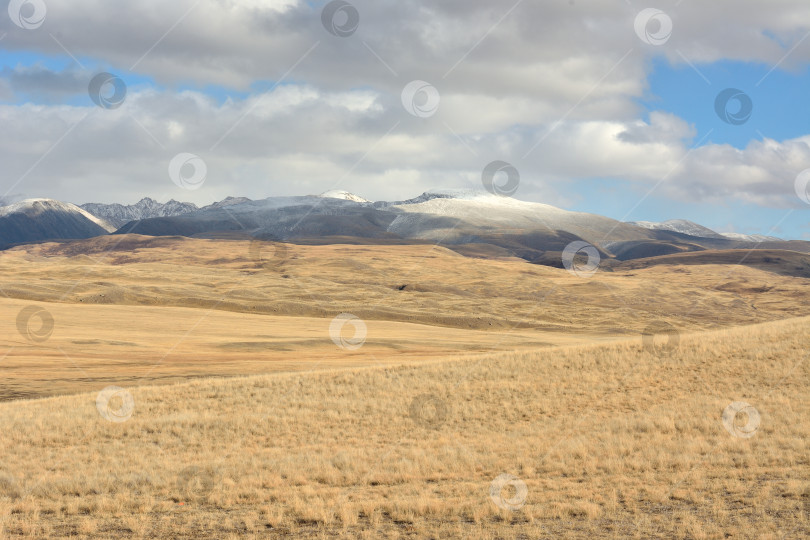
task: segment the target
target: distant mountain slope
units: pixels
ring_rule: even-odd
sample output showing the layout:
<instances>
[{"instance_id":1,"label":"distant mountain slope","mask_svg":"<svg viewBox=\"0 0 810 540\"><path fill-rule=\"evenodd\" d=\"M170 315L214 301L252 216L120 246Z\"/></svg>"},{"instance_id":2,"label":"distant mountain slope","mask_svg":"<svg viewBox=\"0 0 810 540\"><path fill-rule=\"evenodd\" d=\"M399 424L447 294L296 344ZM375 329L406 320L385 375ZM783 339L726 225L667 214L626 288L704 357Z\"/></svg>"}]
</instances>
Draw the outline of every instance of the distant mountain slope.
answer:
<instances>
[{"instance_id":1,"label":"distant mountain slope","mask_svg":"<svg viewBox=\"0 0 810 540\"><path fill-rule=\"evenodd\" d=\"M713 230L688 220L680 219L675 219L662 222L652 222L646 221L628 222L628 223L652 230L667 231L679 233L700 238L726 239L735 241L750 242L781 241L783 240L777 237L756 234L752 235L737 233L719 233Z\"/></svg>"},{"instance_id":2,"label":"distant mountain slope","mask_svg":"<svg viewBox=\"0 0 810 540\"><path fill-rule=\"evenodd\" d=\"M235 197L229 196L221 201L213 203L202 208L203 210L207 209L220 208L241 204L247 202L251 202L251 199L244 197Z\"/></svg>"},{"instance_id":3,"label":"distant mountain slope","mask_svg":"<svg viewBox=\"0 0 810 540\"><path fill-rule=\"evenodd\" d=\"M502 253L535 262L558 259L557 255L571 242L583 239L597 246L609 240L638 241L655 239L657 232L597 215L566 211L549 205L527 202L476 192L442 191L425 193L411 200L372 203L354 194L343 192L328 192L320 196L278 197L230 205L227 209L207 207L195 212L172 217L147 219L122 226L115 234L135 233L159 236L204 236L219 232L240 231L247 234L293 242L315 243L346 242L348 238L373 239L380 242L401 241L437 243L463 252ZM484 251L473 249L470 245L481 245Z\"/></svg>"},{"instance_id":4,"label":"distant mountain slope","mask_svg":"<svg viewBox=\"0 0 810 540\"><path fill-rule=\"evenodd\" d=\"M118 228L131 221L159 217L169 217L193 212L199 209L195 204L171 200L166 203L160 203L148 197L142 199L133 205L91 203L80 205L83 209L100 218L104 219Z\"/></svg>"},{"instance_id":5,"label":"distant mountain slope","mask_svg":"<svg viewBox=\"0 0 810 540\"><path fill-rule=\"evenodd\" d=\"M75 205L49 199L28 199L0 208L0 249L14 244L55 239L84 239L107 234L115 230L114 226Z\"/></svg>"},{"instance_id":6,"label":"distant mountain slope","mask_svg":"<svg viewBox=\"0 0 810 540\"><path fill-rule=\"evenodd\" d=\"M722 235L708 228L688 220L680 219L675 219L659 223L646 221L630 222L629 223L645 228L653 230L665 230L685 234L696 237L705 238L724 238Z\"/></svg>"},{"instance_id":7,"label":"distant mountain slope","mask_svg":"<svg viewBox=\"0 0 810 540\"><path fill-rule=\"evenodd\" d=\"M357 195L340 191L328 192L319 196L275 197L257 201L231 199L227 204L210 205L197 211L176 216L153 218L129 223L118 230L116 234L136 233L157 236L191 236L204 237L231 232L296 243L429 242L476 256L495 253L499 257L519 257L531 262L553 265L561 264L561 253L571 242L582 240L595 246L603 257L624 260L707 250L721 250L752 247L750 242L732 239L687 220L675 220L661 224L646 222L642 224L626 223L599 215L568 211L548 205L492 195L484 192L444 190L425 193L409 200L371 202ZM756 248L810 250L810 243L773 241L752 246Z\"/></svg>"},{"instance_id":8,"label":"distant mountain slope","mask_svg":"<svg viewBox=\"0 0 810 540\"><path fill-rule=\"evenodd\" d=\"M642 228L599 215L568 211L546 204L530 202L478 192L450 191L424 193L420 197L399 203L390 203L392 208L401 213L388 230L410 238L431 239L442 239L451 243L468 240L470 235L515 234L524 234L528 232L565 233L579 237L595 245L601 245L608 241L652 238L653 234ZM432 226L432 221L439 217L453 221L452 230L444 230Z\"/></svg>"},{"instance_id":9,"label":"distant mountain slope","mask_svg":"<svg viewBox=\"0 0 810 540\"><path fill-rule=\"evenodd\" d=\"M782 239L777 237L756 234L752 235L737 233L727 232L729 233L720 233L725 237L734 240L749 242L759 242L782 241Z\"/></svg>"},{"instance_id":10,"label":"distant mountain slope","mask_svg":"<svg viewBox=\"0 0 810 540\"><path fill-rule=\"evenodd\" d=\"M97 226L90 229L39 223L27 229L18 215L13 226L5 227L6 243L94 236L115 228L115 234L138 234L154 236L218 237L236 234L302 244L373 243L433 243L476 257L518 257L530 262L554 266L560 266L562 252L571 242L582 241L595 246L603 260L623 261L712 250L751 249L771 249L810 252L810 242L786 242L772 237L722 234L687 220L629 223L594 214L569 211L542 203L528 202L474 191L442 190L428 192L404 201L371 201L346 191L330 191L320 195L276 197L256 201L241 197L230 197L202 208L192 204L173 201L163 204L147 198L134 205L85 204L84 209L50 200L51 209L79 217ZM117 228L92 215L88 211L113 221Z\"/></svg>"},{"instance_id":11,"label":"distant mountain slope","mask_svg":"<svg viewBox=\"0 0 810 540\"><path fill-rule=\"evenodd\" d=\"M370 238L390 237L386 229L395 216L392 212L373 208L366 204L338 198L310 196L293 197L275 197L257 201L249 201L222 207L213 205L192 213L171 217L147 219L137 223L131 222L120 228L115 234L135 233L157 236L169 236L173 235L192 236L215 232L238 231L253 235L288 240L343 236Z\"/></svg>"}]
</instances>

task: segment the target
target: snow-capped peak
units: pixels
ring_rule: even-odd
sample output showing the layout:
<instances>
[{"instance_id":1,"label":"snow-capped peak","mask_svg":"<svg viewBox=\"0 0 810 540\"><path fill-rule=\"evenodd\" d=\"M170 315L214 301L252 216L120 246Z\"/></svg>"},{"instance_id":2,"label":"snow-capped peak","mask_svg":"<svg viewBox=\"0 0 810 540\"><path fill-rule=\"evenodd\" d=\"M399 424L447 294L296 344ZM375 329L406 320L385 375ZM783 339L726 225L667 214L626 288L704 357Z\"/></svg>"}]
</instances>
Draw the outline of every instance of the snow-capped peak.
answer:
<instances>
[{"instance_id":1,"label":"snow-capped peak","mask_svg":"<svg viewBox=\"0 0 810 540\"><path fill-rule=\"evenodd\" d=\"M155 217L166 217L184 214L199 210L195 204L170 200L164 204L153 199L146 197L132 205L89 203L80 206L93 215L103 219L117 228L131 221Z\"/></svg>"},{"instance_id":2,"label":"snow-capped peak","mask_svg":"<svg viewBox=\"0 0 810 540\"><path fill-rule=\"evenodd\" d=\"M64 211L70 211L73 205L69 203L65 203L56 200L44 198L30 198L13 203L6 206L0 207L0 215L7 215L15 213L24 213L28 215L36 215L48 209L58 209Z\"/></svg>"},{"instance_id":3,"label":"snow-capped peak","mask_svg":"<svg viewBox=\"0 0 810 540\"><path fill-rule=\"evenodd\" d=\"M95 216L83 209L73 204L45 198L32 198L13 203L4 207L0 207L0 216L5 216L13 214L24 214L30 217L36 217L47 211L71 214L79 214L111 233L116 228L104 220Z\"/></svg>"},{"instance_id":4,"label":"snow-capped peak","mask_svg":"<svg viewBox=\"0 0 810 540\"><path fill-rule=\"evenodd\" d=\"M346 191L340 190L329 190L317 196L323 198L327 198L340 199L360 203L367 203L371 201Z\"/></svg>"},{"instance_id":5,"label":"snow-capped peak","mask_svg":"<svg viewBox=\"0 0 810 540\"><path fill-rule=\"evenodd\" d=\"M543 203L523 201L512 197L496 195L482 190L460 189L435 189L423 193L417 197L403 201L386 203L407 212L416 211L431 213L448 213L448 215L454 215L460 212L467 213L472 210L483 212L497 212L529 214L540 212L567 213L563 210Z\"/></svg>"}]
</instances>

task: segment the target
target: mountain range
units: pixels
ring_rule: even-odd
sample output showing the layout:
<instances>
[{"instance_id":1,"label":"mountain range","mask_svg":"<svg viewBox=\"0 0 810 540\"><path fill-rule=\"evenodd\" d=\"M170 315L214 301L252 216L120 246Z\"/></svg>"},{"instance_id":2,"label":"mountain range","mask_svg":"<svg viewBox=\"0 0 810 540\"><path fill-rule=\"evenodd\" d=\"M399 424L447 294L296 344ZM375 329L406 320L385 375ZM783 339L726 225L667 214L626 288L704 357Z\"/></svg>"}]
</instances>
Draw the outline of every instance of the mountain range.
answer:
<instances>
[{"instance_id":1,"label":"mountain range","mask_svg":"<svg viewBox=\"0 0 810 540\"><path fill-rule=\"evenodd\" d=\"M149 218L173 216L193 212L199 209L195 204L171 200L163 204L148 197L142 199L133 205L89 203L81 205L81 208L115 226L116 229L131 221Z\"/></svg>"},{"instance_id":2,"label":"mountain range","mask_svg":"<svg viewBox=\"0 0 810 540\"><path fill-rule=\"evenodd\" d=\"M720 233L684 219L661 222L622 222L600 215L568 211L553 206L471 191L440 190L428 192L409 200L372 202L346 191L332 191L316 196L273 197L261 200L234 197L200 208L193 204L171 200L163 204L147 197L133 205L91 203L79 206L46 199L31 199L0 208L0 249L19 243L87 238L108 234L137 234L155 236L208 237L235 234L295 243L422 243L439 244L465 255L480 257L518 257L531 262L559 266L561 251L572 242L583 241L597 247L603 259L621 261L709 250L774 249L810 252L810 242L786 241L773 237Z\"/></svg>"}]
</instances>

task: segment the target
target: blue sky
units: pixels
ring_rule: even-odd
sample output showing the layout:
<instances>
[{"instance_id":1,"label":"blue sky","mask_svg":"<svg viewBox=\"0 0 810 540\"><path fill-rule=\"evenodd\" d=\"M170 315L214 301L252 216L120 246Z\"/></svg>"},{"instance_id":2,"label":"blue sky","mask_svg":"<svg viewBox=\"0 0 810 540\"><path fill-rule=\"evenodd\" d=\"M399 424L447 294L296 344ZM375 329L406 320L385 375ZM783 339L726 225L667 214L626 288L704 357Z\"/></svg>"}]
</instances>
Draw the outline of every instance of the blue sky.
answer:
<instances>
[{"instance_id":1,"label":"blue sky","mask_svg":"<svg viewBox=\"0 0 810 540\"><path fill-rule=\"evenodd\" d=\"M770 138L781 140L807 135L810 124L810 71L808 67L788 72L764 63L729 61L721 61L706 65L696 65L698 71L685 64L673 66L663 58L654 62L648 77L651 97L641 101L647 110L659 109L671 112L695 125L699 137L713 130L707 142L730 144L742 150L752 139ZM713 105L717 94L727 88L738 88L750 96L754 106L752 117L744 125L730 125L720 120L716 114Z\"/></svg>"},{"instance_id":2,"label":"blue sky","mask_svg":"<svg viewBox=\"0 0 810 540\"><path fill-rule=\"evenodd\" d=\"M807 135L810 129L810 71L807 67L787 71L761 63L732 61L695 65L698 71L686 64L674 66L664 59L655 59L649 74L649 95L639 101L646 111L661 110L673 113L693 125L697 134L695 143L712 131L703 144L727 144L742 150L753 140L761 140L765 137L777 140L790 139ZM648 189L621 180L598 178L579 181L574 191L582 197L570 208L577 211L601 213L615 218L636 221L661 221L669 219L688 219L718 231L773 235L788 238L810 239L810 224L807 210L800 208L772 208L730 200L726 202L681 201L658 195L654 192L637 207L632 209ZM744 125L730 125L720 120L714 109L714 101L718 93L725 88L738 88L751 96L754 106L752 117ZM784 178L791 186L795 178Z\"/></svg>"}]
</instances>

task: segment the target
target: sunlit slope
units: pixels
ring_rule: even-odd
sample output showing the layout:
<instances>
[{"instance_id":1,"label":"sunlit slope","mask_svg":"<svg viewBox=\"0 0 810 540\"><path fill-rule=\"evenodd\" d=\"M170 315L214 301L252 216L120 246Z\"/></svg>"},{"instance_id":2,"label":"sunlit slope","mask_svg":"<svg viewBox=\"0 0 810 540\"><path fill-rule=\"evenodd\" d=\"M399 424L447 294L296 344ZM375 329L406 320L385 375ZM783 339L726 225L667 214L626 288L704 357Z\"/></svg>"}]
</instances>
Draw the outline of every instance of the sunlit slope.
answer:
<instances>
[{"instance_id":1,"label":"sunlit slope","mask_svg":"<svg viewBox=\"0 0 810 540\"><path fill-rule=\"evenodd\" d=\"M176 382L190 377L225 376L428 361L456 354L482 354L633 337L640 341L643 334L668 325L669 331L684 332L774 320L810 313L810 280L776 273L780 267L752 255L747 262L760 261L759 267L735 266L727 256L724 264L666 264L601 270L589 278L515 259L492 260L468 258L443 248L426 245L394 246L285 246L224 239L151 238L132 235L16 248L0 253L0 271L3 275L0 304L0 373L5 381L0 390L2 400L94 390L102 383L139 384ZM367 329L360 347L348 351L336 344L330 334L330 323L340 314L351 314ZM53 322L43 339L36 338L39 317L25 318L25 309L43 310Z\"/></svg>"},{"instance_id":2,"label":"sunlit slope","mask_svg":"<svg viewBox=\"0 0 810 540\"><path fill-rule=\"evenodd\" d=\"M683 336L667 357L649 353L637 342L559 348L424 365L202 381L172 386L133 388L98 407L98 393L0 405L0 421L6 434L0 441L4 472L0 486L0 507L6 536L110 538L203 537L430 537L453 538L637 537L696 538L753 537L802 538L810 534L810 424L807 318L744 328Z\"/></svg>"},{"instance_id":3,"label":"sunlit slope","mask_svg":"<svg viewBox=\"0 0 810 540\"><path fill-rule=\"evenodd\" d=\"M234 376L285 371L310 371L339 367L399 364L434 360L463 353L478 354L495 350L532 349L616 337L541 333L518 329L502 333L389 321L363 320L366 333L358 348L342 348L333 341L330 331L331 319L249 314L210 309L143 306L28 303L0 299L0 354L3 358L0 368L0 400L28 398L96 390L110 384L128 385L168 383L208 376ZM43 309L54 321L46 340L35 341L20 333L15 324L23 308ZM34 339L42 323L36 315L27 324ZM352 340L356 332L347 325L335 338Z\"/></svg>"},{"instance_id":4,"label":"sunlit slope","mask_svg":"<svg viewBox=\"0 0 810 540\"><path fill-rule=\"evenodd\" d=\"M303 246L284 244L277 252L274 245L241 241L146 237L131 235L15 248L0 254L0 270L3 274L2 290L8 298L64 303L171 306L266 314L330 318L347 311L364 319L401 321L462 328L499 329L519 327L567 331L641 331L653 316L663 317L686 329L759 322L805 314L810 298L809 279L778 275L779 266L757 268L735 265L733 257L724 257L723 264L663 265L653 268L604 269L588 279L555 268L533 265L515 259L493 260L468 258L441 247L426 245L366 246L342 245Z\"/></svg>"}]
</instances>

